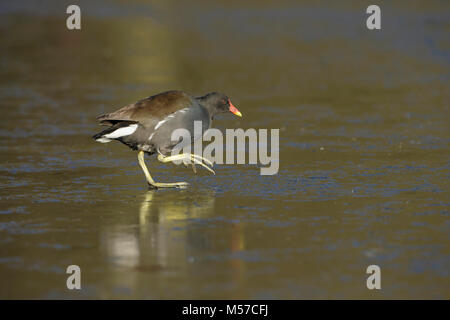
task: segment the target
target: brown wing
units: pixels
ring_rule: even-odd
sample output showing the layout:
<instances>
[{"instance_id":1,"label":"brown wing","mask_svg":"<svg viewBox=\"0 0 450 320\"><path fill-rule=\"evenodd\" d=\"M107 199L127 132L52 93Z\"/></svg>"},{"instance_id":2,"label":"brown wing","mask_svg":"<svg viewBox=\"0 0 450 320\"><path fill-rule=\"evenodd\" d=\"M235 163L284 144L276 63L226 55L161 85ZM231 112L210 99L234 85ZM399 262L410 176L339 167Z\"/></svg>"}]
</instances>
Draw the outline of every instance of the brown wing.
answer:
<instances>
[{"instance_id":1,"label":"brown wing","mask_svg":"<svg viewBox=\"0 0 450 320\"><path fill-rule=\"evenodd\" d=\"M123 121L128 121L139 122L143 124L150 123L164 119L167 116L181 109L189 107L195 103L192 97L181 91L168 91L140 100L133 104L124 107L114 112L100 116L96 119L102 124L109 125L113 125L118 122Z\"/></svg>"}]
</instances>

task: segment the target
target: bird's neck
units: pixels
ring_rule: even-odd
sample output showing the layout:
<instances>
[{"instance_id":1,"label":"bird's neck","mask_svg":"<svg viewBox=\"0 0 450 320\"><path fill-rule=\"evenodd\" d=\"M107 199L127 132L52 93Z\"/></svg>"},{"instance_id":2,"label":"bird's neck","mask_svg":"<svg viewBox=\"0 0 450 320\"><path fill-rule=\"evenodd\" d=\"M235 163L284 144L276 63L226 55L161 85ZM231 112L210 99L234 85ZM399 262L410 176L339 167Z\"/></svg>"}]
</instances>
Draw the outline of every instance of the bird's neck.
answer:
<instances>
[{"instance_id":1,"label":"bird's neck","mask_svg":"<svg viewBox=\"0 0 450 320\"><path fill-rule=\"evenodd\" d=\"M216 112L211 103L208 102L207 96L202 96L204 97L200 97L196 98L200 106L208 113L210 118L212 119Z\"/></svg>"}]
</instances>

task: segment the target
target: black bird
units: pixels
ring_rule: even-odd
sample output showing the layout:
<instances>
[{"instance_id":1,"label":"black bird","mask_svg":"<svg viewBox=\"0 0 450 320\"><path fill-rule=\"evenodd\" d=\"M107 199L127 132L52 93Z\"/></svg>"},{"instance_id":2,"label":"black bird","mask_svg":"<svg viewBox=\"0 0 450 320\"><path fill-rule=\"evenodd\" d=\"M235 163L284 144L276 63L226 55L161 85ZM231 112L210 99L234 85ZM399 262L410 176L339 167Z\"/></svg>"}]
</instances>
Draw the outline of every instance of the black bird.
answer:
<instances>
[{"instance_id":1,"label":"black bird","mask_svg":"<svg viewBox=\"0 0 450 320\"><path fill-rule=\"evenodd\" d=\"M138 150L138 160L150 187L156 188L163 187L184 187L190 184L185 182L165 183L154 182L145 164L144 157L145 152L150 155L158 153L158 160L165 163L177 160L191 161L195 172L195 164L199 164L214 173L211 161L195 154L181 154L170 156L171 151L180 143L171 140L171 135L174 130L181 128L188 130L193 140L189 143L201 137L194 137L194 121L202 121L202 132L210 128L214 115L229 111L238 116L243 116L226 95L216 92L209 93L201 97L194 97L184 92L175 90L165 92L145 98L111 113L99 116L97 119L102 126L107 124L108 128L93 136L96 141L106 143L116 139L134 150Z\"/></svg>"}]
</instances>

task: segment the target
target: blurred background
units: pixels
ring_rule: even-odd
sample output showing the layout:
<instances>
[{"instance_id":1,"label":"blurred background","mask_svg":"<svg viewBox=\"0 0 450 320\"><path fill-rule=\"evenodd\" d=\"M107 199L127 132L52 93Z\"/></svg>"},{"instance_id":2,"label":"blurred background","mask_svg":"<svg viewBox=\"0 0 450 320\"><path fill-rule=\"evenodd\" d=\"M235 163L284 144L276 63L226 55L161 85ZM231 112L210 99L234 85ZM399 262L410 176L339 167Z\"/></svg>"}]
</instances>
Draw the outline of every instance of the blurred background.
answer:
<instances>
[{"instance_id":1,"label":"blurred background","mask_svg":"<svg viewBox=\"0 0 450 320\"><path fill-rule=\"evenodd\" d=\"M375 1L381 8L381 30L371 31L366 28L366 8L374 1L186 1L33 1L0 1L0 151L0 298L68 298L223 299L450 298L449 137L450 5L449 1ZM200 169L195 176L190 169L148 159L148 166L157 181L189 181L193 186L185 190L148 190L135 153L120 143L98 144L90 137L100 130L94 117L168 89L180 89L197 96L216 90L227 94L245 117L223 116L214 122L217 128L280 128L280 170L277 176L260 176L258 165L217 165L215 177ZM66 267L73 264L81 267L82 291L66 289ZM66 29L66 8L72 3L81 7L81 30ZM366 289L366 267L372 264L381 266L381 290Z\"/></svg>"}]
</instances>

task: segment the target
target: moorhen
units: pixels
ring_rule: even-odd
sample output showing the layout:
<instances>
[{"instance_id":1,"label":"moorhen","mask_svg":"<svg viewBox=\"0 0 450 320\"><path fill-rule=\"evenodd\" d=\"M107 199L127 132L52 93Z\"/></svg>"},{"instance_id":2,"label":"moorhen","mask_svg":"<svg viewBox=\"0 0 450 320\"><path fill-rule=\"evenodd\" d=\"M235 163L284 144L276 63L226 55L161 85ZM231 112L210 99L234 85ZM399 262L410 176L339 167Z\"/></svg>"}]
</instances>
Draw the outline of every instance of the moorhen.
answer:
<instances>
[{"instance_id":1,"label":"moorhen","mask_svg":"<svg viewBox=\"0 0 450 320\"><path fill-rule=\"evenodd\" d=\"M165 183L154 182L145 164L144 157L145 152L150 155L158 153L157 159L164 163L178 160L191 161L195 173L195 164L199 164L214 173L211 161L195 154L179 154L170 156L171 151L178 143L171 140L171 135L174 130L181 128L188 130L195 139L201 138L193 135L194 121L201 121L203 132L211 127L211 123L214 115L228 111L238 116L243 116L226 95L216 92L209 93L201 97L194 97L184 92L175 90L161 93L145 98L111 113L99 116L97 119L102 126L107 124L108 128L92 137L97 141L103 143L118 140L134 150L138 150L138 160L150 187L156 188L163 187L184 187L190 184L185 182Z\"/></svg>"}]
</instances>

